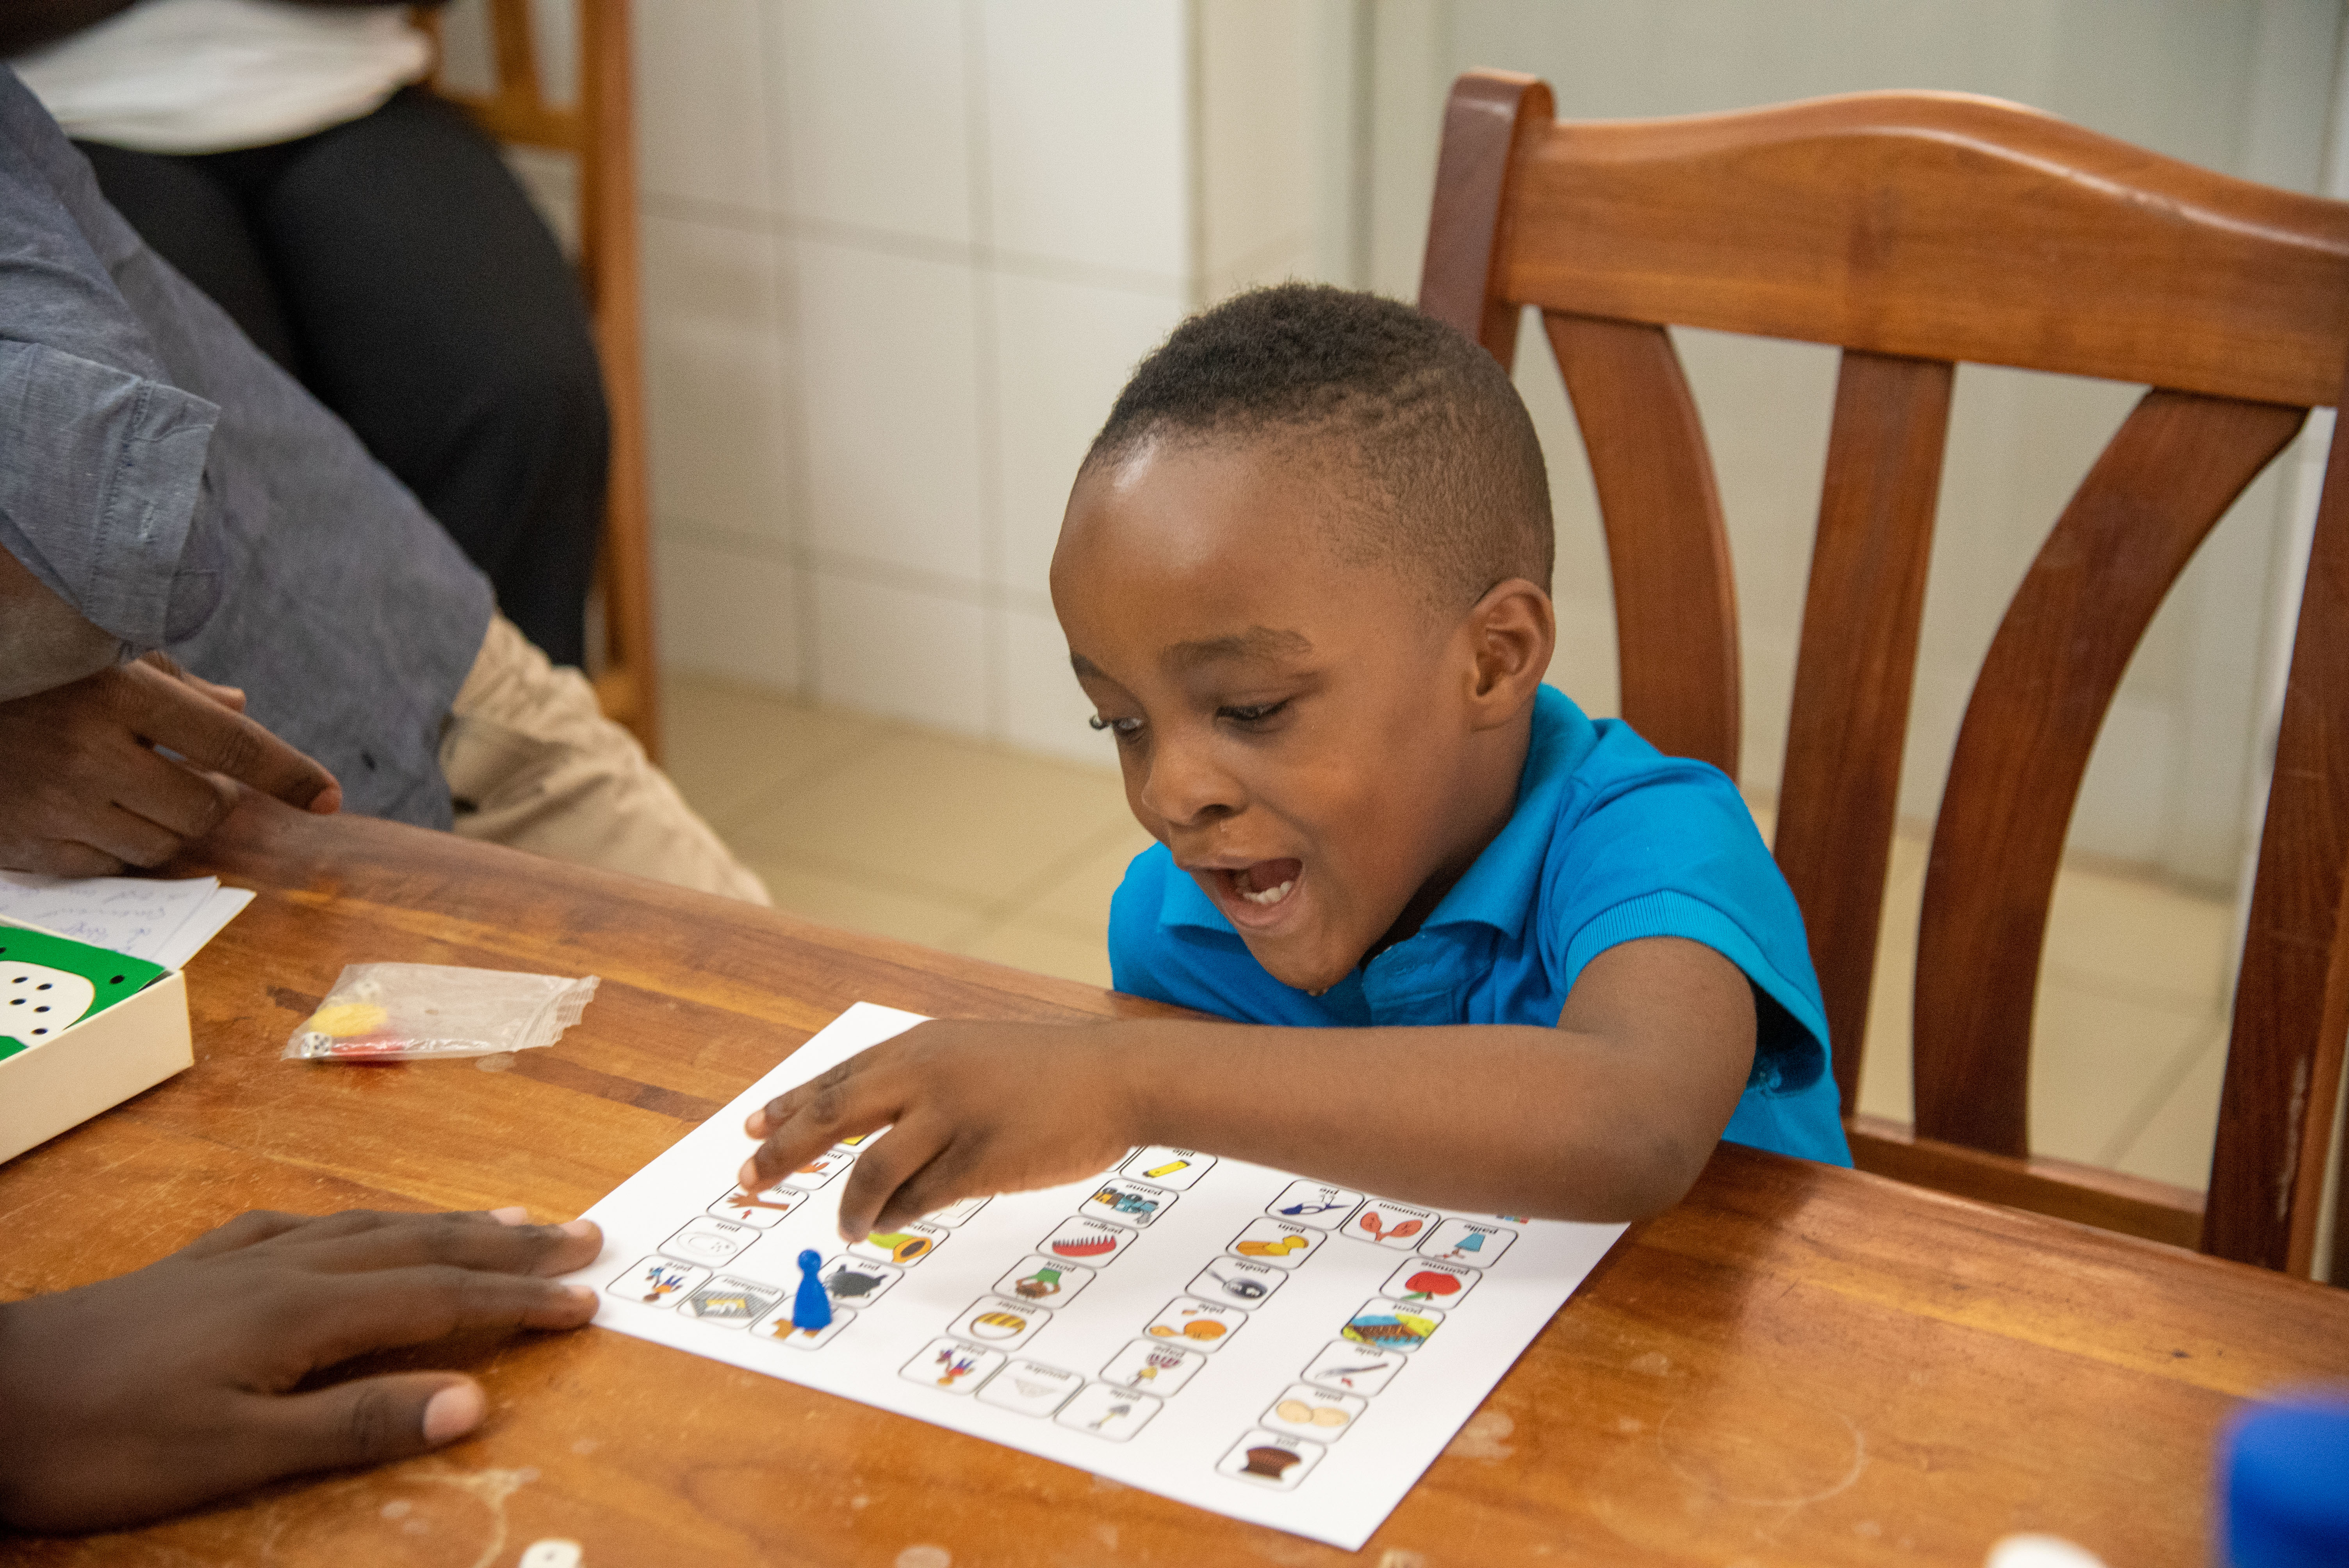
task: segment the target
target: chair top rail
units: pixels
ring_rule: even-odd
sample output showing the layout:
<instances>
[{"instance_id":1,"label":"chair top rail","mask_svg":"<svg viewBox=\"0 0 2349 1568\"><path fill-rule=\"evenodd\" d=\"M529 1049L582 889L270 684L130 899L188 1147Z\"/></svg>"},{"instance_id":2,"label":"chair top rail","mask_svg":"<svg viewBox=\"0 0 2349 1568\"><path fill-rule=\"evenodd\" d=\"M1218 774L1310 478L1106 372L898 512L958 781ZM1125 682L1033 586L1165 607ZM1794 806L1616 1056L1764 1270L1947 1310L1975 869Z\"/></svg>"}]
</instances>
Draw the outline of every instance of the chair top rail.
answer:
<instances>
[{"instance_id":1,"label":"chair top rail","mask_svg":"<svg viewBox=\"0 0 2349 1568\"><path fill-rule=\"evenodd\" d=\"M2019 105L1963 94L1885 91L1747 110L1646 121L1551 122L1525 136L1492 283L1509 304L1825 343L1890 355L2017 366L2303 407L2330 405L2339 392L2349 329L2349 206L2237 180L2127 144Z\"/></svg>"}]
</instances>

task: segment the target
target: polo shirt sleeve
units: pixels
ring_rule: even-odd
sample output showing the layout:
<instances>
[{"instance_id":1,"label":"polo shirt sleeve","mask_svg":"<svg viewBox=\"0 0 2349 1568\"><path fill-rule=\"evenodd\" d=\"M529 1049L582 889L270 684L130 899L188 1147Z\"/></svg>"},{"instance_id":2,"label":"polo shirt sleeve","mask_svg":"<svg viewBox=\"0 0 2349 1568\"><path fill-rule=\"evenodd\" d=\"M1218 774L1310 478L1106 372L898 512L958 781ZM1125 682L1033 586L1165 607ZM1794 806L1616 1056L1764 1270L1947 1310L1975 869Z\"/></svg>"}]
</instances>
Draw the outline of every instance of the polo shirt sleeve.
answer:
<instances>
[{"instance_id":1,"label":"polo shirt sleeve","mask_svg":"<svg viewBox=\"0 0 2349 1568\"><path fill-rule=\"evenodd\" d=\"M1553 849L1546 865L1539 936L1547 963L1567 991L1591 959L1623 942L1668 935L1702 943L1735 964L1757 992L1757 1042L1748 1094L1793 1095L1813 1088L1828 1072L1827 1030L1799 909L1736 790L1722 774L1702 763L1655 756L1626 728L1616 727L1599 748L1647 751L1646 766L1629 766L1599 789Z\"/></svg>"}]
</instances>

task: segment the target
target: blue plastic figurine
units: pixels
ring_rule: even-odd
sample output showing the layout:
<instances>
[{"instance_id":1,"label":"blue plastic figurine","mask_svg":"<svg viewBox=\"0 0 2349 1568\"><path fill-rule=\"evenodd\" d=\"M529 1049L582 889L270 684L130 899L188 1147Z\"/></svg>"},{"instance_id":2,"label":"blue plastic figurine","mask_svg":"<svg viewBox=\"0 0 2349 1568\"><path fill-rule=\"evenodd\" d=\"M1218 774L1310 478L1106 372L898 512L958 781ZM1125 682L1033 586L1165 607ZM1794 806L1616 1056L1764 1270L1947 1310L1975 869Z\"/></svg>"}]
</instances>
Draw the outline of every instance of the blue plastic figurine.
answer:
<instances>
[{"instance_id":1,"label":"blue plastic figurine","mask_svg":"<svg viewBox=\"0 0 2349 1568\"><path fill-rule=\"evenodd\" d=\"M817 1273L822 1261L820 1253L811 1249L801 1252L797 1261L802 1274L795 1295L792 1316L794 1329L813 1332L828 1327L833 1319L828 1294Z\"/></svg>"}]
</instances>

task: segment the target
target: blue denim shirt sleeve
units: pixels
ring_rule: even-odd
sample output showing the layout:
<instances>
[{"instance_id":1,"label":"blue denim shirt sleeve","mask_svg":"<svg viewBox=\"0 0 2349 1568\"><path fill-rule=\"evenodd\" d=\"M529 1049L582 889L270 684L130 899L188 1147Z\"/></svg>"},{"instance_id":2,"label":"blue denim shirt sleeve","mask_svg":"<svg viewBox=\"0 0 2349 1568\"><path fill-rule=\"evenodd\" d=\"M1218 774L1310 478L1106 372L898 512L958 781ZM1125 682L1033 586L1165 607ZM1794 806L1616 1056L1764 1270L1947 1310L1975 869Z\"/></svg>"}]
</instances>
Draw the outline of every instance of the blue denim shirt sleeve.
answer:
<instances>
[{"instance_id":1,"label":"blue denim shirt sleeve","mask_svg":"<svg viewBox=\"0 0 2349 1568\"><path fill-rule=\"evenodd\" d=\"M195 633L220 602L220 582L210 539L200 538L191 562L189 540L208 500L203 469L219 408L206 400L129 372L23 340L0 340L0 543L83 617L133 649L145 650ZM5 263L0 260L0 294L13 288Z\"/></svg>"},{"instance_id":2,"label":"blue denim shirt sleeve","mask_svg":"<svg viewBox=\"0 0 2349 1568\"><path fill-rule=\"evenodd\" d=\"M344 785L346 810L446 828L452 811L437 750L450 707L480 650L492 615L491 585L412 496L329 410L253 346L218 307L146 245L99 193L88 165L15 75L0 65L0 544L87 617L134 649L160 645L191 672L245 690L248 715L332 770Z\"/></svg>"},{"instance_id":3,"label":"blue denim shirt sleeve","mask_svg":"<svg viewBox=\"0 0 2349 1568\"><path fill-rule=\"evenodd\" d=\"M74 210L94 201L86 166L57 157L63 144L51 127L26 119L28 101L11 77L0 105L0 544L80 614L134 650L155 647L197 631L220 602L218 508L203 478L218 407L167 381L145 328L110 274L99 247L122 243L119 217L93 231Z\"/></svg>"}]
</instances>

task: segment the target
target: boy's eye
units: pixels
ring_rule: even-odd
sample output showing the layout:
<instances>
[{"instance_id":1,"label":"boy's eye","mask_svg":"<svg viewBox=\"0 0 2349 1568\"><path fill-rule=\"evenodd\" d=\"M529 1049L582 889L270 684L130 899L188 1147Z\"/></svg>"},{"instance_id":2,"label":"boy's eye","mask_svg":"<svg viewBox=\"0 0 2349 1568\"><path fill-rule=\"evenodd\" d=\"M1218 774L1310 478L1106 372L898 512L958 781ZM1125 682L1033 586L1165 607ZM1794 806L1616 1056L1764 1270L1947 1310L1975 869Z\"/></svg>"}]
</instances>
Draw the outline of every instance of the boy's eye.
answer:
<instances>
[{"instance_id":1,"label":"boy's eye","mask_svg":"<svg viewBox=\"0 0 2349 1568\"><path fill-rule=\"evenodd\" d=\"M1217 710L1217 717L1245 725L1260 723L1276 716L1288 706L1289 698L1269 703L1223 707Z\"/></svg>"},{"instance_id":2,"label":"boy's eye","mask_svg":"<svg viewBox=\"0 0 2349 1568\"><path fill-rule=\"evenodd\" d=\"M1105 718L1096 715L1088 717L1089 727L1097 731L1111 730L1121 740L1130 739L1139 732L1143 722L1134 717Z\"/></svg>"}]
</instances>

